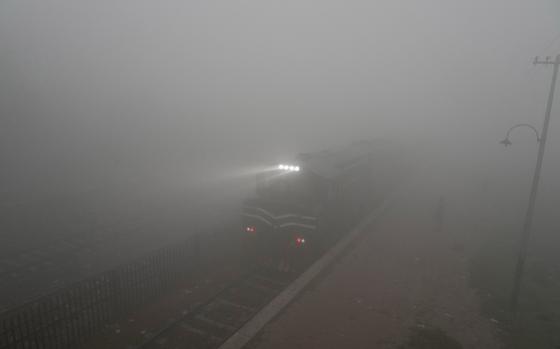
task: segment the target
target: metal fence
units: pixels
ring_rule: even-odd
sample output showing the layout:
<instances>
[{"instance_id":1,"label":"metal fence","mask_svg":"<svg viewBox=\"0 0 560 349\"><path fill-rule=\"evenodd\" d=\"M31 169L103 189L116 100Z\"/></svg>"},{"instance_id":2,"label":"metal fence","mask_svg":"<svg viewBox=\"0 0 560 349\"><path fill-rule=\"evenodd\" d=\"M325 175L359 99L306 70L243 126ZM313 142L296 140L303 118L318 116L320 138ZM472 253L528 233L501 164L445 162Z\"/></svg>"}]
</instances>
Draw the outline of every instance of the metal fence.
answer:
<instances>
[{"instance_id":1,"label":"metal fence","mask_svg":"<svg viewBox=\"0 0 560 349\"><path fill-rule=\"evenodd\" d=\"M105 272L43 297L0 315L0 349L23 349L72 348L82 342L108 324L122 317L136 307L154 298L185 278L195 269L200 257L200 237L196 235L181 243L167 247L143 258L109 271Z\"/></svg>"}]
</instances>

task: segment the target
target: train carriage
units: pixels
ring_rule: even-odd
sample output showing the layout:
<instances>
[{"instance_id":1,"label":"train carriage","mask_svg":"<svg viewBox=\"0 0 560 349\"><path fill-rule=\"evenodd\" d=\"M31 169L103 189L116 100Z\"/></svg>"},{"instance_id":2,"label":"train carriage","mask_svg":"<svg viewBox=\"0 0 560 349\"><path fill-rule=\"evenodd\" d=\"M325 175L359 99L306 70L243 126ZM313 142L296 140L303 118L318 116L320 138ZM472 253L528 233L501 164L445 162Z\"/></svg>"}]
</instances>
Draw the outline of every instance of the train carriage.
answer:
<instances>
[{"instance_id":1,"label":"train carriage","mask_svg":"<svg viewBox=\"0 0 560 349\"><path fill-rule=\"evenodd\" d=\"M369 141L360 141L339 149L308 153L298 155L293 163L281 164L257 175L257 187L255 195L244 202L242 220L246 243L246 253L249 258L277 266L281 269L290 269L293 264L318 251L338 237L383 198L398 178L394 164L395 154L383 142Z\"/></svg>"}]
</instances>

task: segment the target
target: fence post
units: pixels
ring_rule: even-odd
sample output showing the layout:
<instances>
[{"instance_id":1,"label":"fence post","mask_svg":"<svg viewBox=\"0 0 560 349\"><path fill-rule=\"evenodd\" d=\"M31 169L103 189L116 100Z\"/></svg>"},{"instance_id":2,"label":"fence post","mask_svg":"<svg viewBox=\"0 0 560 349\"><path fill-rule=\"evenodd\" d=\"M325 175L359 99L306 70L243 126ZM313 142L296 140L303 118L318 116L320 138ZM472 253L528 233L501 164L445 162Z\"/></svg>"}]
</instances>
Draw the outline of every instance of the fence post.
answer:
<instances>
[{"instance_id":1,"label":"fence post","mask_svg":"<svg viewBox=\"0 0 560 349\"><path fill-rule=\"evenodd\" d=\"M111 320L120 316L123 310L122 298L121 289L121 283L120 276L118 272L119 268L108 273L110 286L109 289L109 303L112 309L112 316L110 316Z\"/></svg>"}]
</instances>

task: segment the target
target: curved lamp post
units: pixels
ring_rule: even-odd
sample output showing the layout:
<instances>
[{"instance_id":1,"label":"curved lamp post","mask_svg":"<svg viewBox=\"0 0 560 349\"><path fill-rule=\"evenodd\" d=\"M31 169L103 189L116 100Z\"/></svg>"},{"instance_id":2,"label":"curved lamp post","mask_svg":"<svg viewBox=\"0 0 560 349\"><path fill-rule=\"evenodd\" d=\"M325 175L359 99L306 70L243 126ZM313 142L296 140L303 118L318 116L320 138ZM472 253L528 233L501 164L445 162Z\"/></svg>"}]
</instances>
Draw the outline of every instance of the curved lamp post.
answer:
<instances>
[{"instance_id":1,"label":"curved lamp post","mask_svg":"<svg viewBox=\"0 0 560 349\"><path fill-rule=\"evenodd\" d=\"M535 127L529 124L518 124L513 126L507 131L507 132L506 136L504 140L500 141L500 144L502 144L507 147L511 145L512 143L509 138L510 138L510 133L515 129L521 127L527 127L533 130L537 138L537 142L540 142L541 140L539 133Z\"/></svg>"},{"instance_id":2,"label":"curved lamp post","mask_svg":"<svg viewBox=\"0 0 560 349\"><path fill-rule=\"evenodd\" d=\"M513 316L515 320L517 314L518 300L524 269L529 240L532 224L535 204L542 166L549 124L555 89L557 75L560 64L560 55L557 55L553 62L548 56L545 61L535 58L534 64L553 65L553 73L547 103L544 121L542 130L539 137L539 133L532 125L526 124L521 124L515 125L509 129L504 140L499 143L508 146L512 144L509 138L510 132L514 129L520 127L529 127L535 132L539 145L537 160L533 176L530 195L524 222L518 253L510 304Z\"/></svg>"}]
</instances>

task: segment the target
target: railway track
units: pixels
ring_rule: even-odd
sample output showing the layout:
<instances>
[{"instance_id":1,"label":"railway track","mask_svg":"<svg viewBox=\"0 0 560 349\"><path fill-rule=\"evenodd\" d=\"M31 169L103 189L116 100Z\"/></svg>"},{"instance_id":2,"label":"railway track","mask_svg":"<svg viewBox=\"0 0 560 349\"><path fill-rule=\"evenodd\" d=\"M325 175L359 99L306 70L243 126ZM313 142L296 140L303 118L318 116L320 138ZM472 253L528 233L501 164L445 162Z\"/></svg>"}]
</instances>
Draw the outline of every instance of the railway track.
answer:
<instances>
[{"instance_id":1,"label":"railway track","mask_svg":"<svg viewBox=\"0 0 560 349\"><path fill-rule=\"evenodd\" d=\"M365 225L370 223L378 214L384 210L385 204L365 218L352 230L323 249L314 251L308 251L307 259L303 260L289 272L281 272L274 268L263 268L251 270L223 288L203 303L199 305L179 319L173 320L135 349L218 349L229 340L275 298L285 290L295 294L304 287L307 282L313 278L330 263L335 260L360 233Z\"/></svg>"},{"instance_id":2,"label":"railway track","mask_svg":"<svg viewBox=\"0 0 560 349\"><path fill-rule=\"evenodd\" d=\"M294 272L286 273L265 269L260 269L249 272L225 287L219 292L204 303L199 305L182 317L171 322L135 349L171 349L178 348L207 349L217 348L256 314L297 277L298 273Z\"/></svg>"}]
</instances>

